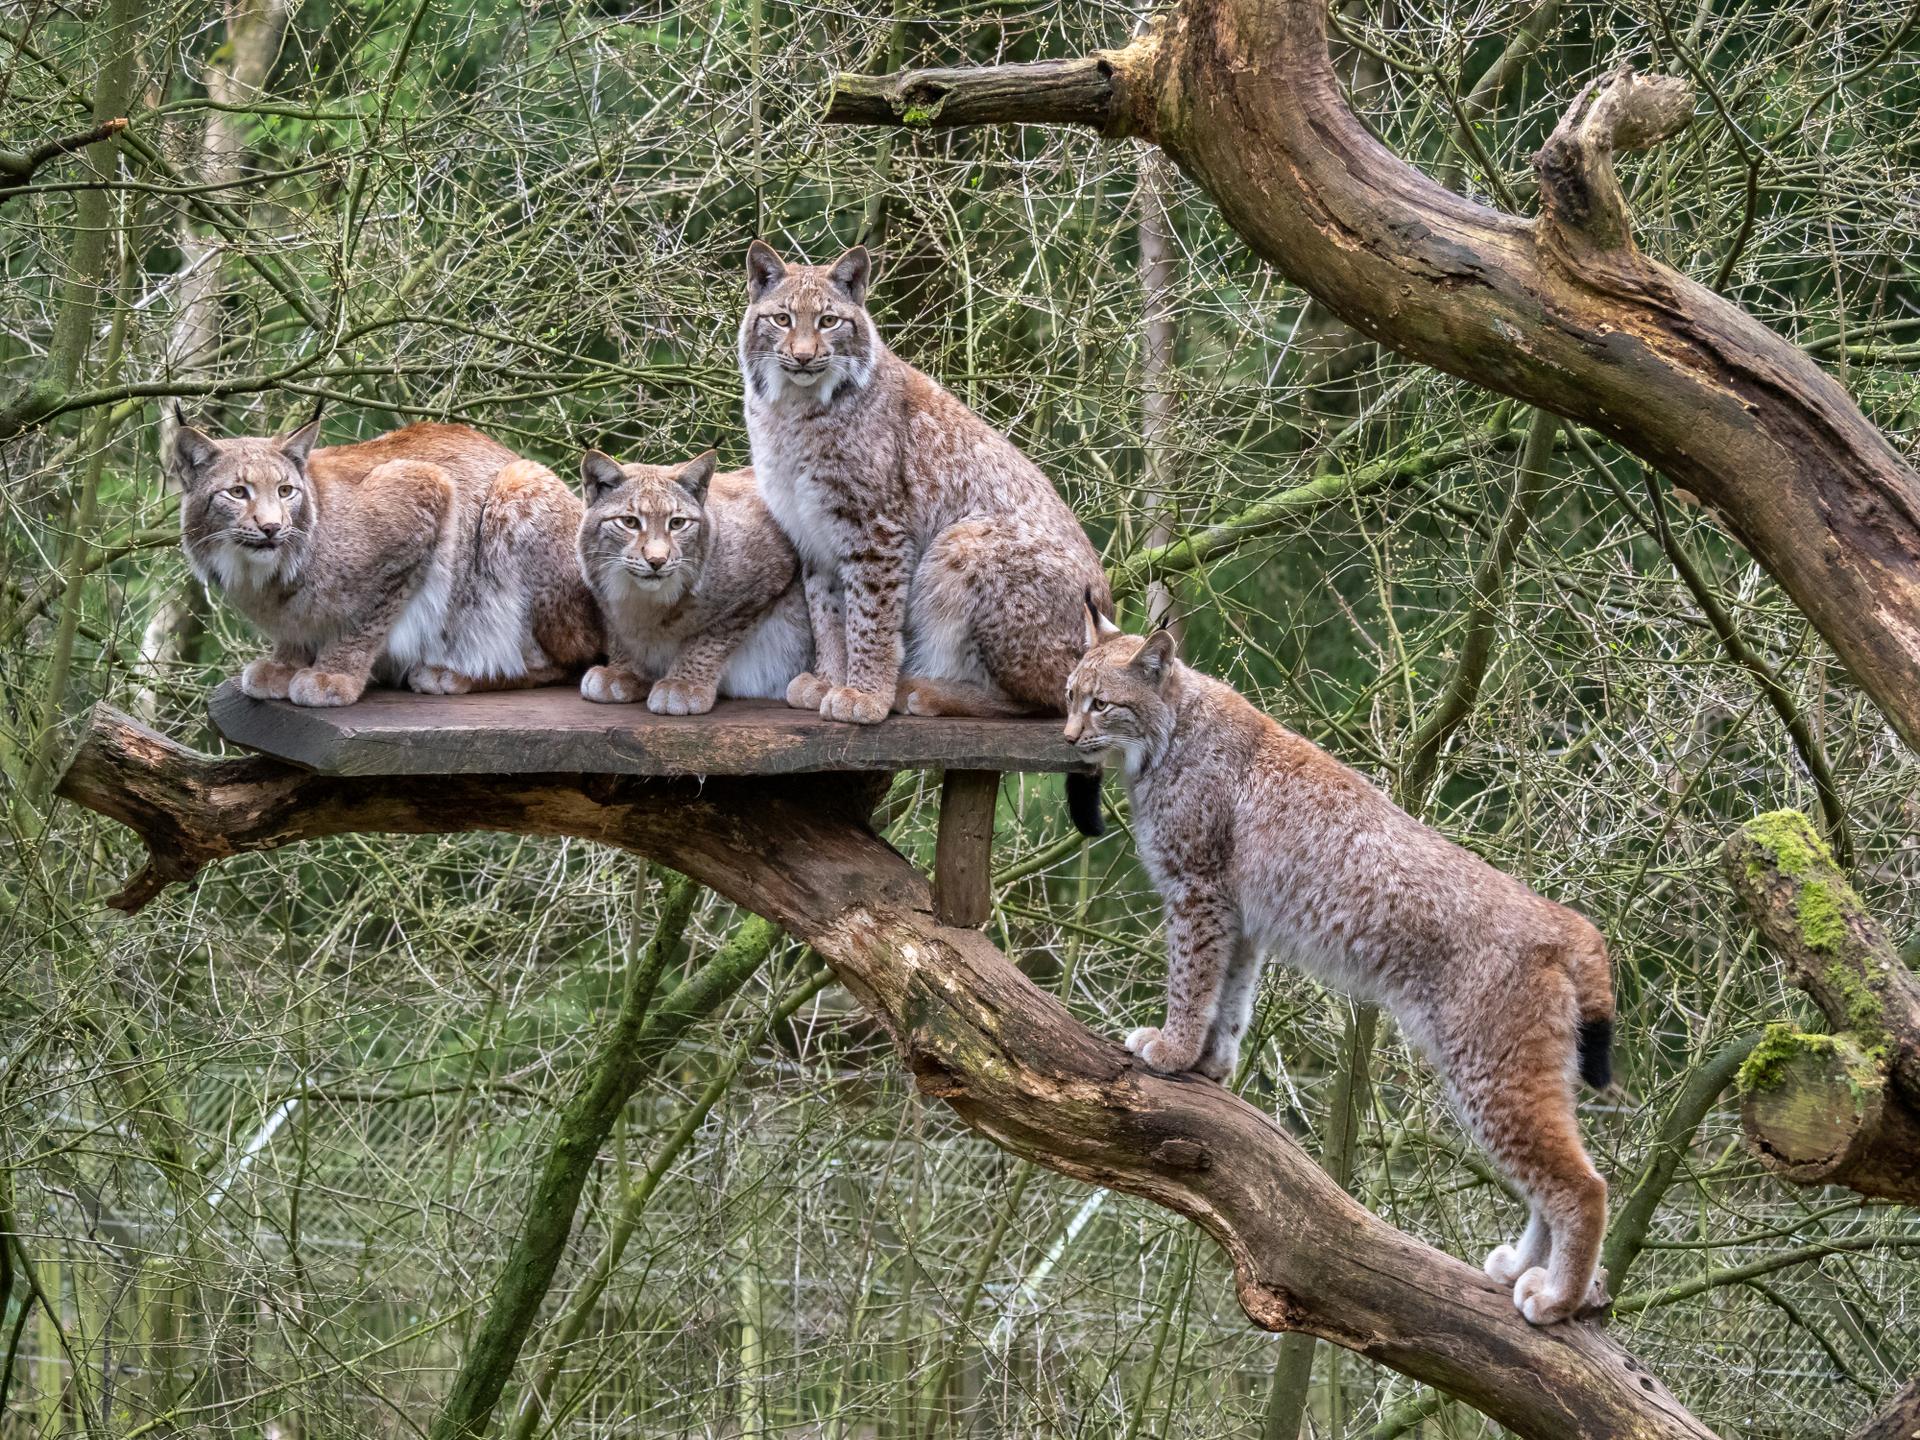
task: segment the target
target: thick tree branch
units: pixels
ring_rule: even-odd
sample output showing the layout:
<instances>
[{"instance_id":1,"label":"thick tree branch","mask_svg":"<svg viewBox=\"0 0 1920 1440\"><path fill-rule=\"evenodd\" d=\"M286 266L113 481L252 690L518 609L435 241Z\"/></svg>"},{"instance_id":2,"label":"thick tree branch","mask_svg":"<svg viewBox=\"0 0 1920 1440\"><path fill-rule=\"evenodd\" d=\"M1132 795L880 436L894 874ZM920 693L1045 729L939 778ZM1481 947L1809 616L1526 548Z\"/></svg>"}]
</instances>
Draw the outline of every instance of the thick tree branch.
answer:
<instances>
[{"instance_id":1,"label":"thick tree branch","mask_svg":"<svg viewBox=\"0 0 1920 1440\"><path fill-rule=\"evenodd\" d=\"M78 132L50 139L26 151L0 151L0 203L26 188L38 170L56 158L79 151L91 145L109 140L127 127L128 121L120 116Z\"/></svg>"},{"instance_id":2,"label":"thick tree branch","mask_svg":"<svg viewBox=\"0 0 1920 1440\"><path fill-rule=\"evenodd\" d=\"M1798 1033L1785 1024L1772 1026L1742 1067L1743 1121L1749 1144L1776 1173L1800 1183L1841 1184L1870 1195L1920 1204L1920 984L1859 900L1803 815L1785 810L1749 821L1726 845L1727 873L1737 897L1792 979L1816 1001L1833 1033Z\"/></svg>"},{"instance_id":3,"label":"thick tree branch","mask_svg":"<svg viewBox=\"0 0 1920 1440\"><path fill-rule=\"evenodd\" d=\"M1154 139L1209 193L1248 245L1353 327L1399 353L1601 431L1703 499L1783 586L1910 745L1920 746L1920 476L1865 418L1842 387L1795 347L1711 290L1640 255L1631 242L1611 154L1653 143L1684 122L1688 108L1681 84L1616 70L1583 93L1540 156L1547 212L1536 221L1498 212L1449 191L1393 155L1349 111L1327 54L1325 0L1184 0L1151 36L1087 62L1110 70L1110 103L1076 119L1103 132ZM939 124L1059 120L1059 101L1028 96L1000 70L939 71ZM829 120L904 124L905 111L848 96L844 80L827 108ZM865 96L914 93L912 73L862 81Z\"/></svg>"},{"instance_id":4,"label":"thick tree branch","mask_svg":"<svg viewBox=\"0 0 1920 1440\"><path fill-rule=\"evenodd\" d=\"M1703 1440L1711 1434L1593 1324L1529 1327L1502 1286L1379 1220L1355 1202L1271 1119L1216 1084L1144 1071L1114 1041L1091 1034L979 933L939 925L926 881L864 824L869 794L836 775L709 781L703 786L602 777L320 777L262 760L213 761L104 710L96 712L60 793L132 826L157 853L122 902L132 906L217 858L354 830L417 834L471 829L582 837L652 856L809 941L888 1031L920 1088L1005 1149L1076 1178L1146 1198L1196 1220L1230 1257L1242 1308L1262 1327L1314 1333L1452 1394L1518 1433L1541 1440Z\"/></svg>"}]
</instances>

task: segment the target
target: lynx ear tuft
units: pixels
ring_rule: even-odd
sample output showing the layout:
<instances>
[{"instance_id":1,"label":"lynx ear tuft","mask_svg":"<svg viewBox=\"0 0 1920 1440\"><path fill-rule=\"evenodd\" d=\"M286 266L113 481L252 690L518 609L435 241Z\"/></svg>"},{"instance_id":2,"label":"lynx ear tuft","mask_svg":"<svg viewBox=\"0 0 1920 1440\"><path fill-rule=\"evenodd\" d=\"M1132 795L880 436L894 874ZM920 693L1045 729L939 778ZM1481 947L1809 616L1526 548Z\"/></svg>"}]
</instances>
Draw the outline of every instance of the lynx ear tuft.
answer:
<instances>
[{"instance_id":1,"label":"lynx ear tuft","mask_svg":"<svg viewBox=\"0 0 1920 1440\"><path fill-rule=\"evenodd\" d=\"M187 423L182 407L176 402L174 406L174 424L168 454L169 466L177 476L189 481L197 478L218 453L218 443L203 432Z\"/></svg>"},{"instance_id":2,"label":"lynx ear tuft","mask_svg":"<svg viewBox=\"0 0 1920 1440\"><path fill-rule=\"evenodd\" d=\"M872 272L871 254L864 245L857 245L844 253L830 268L829 278L843 289L856 305L865 305Z\"/></svg>"},{"instance_id":3,"label":"lynx ear tuft","mask_svg":"<svg viewBox=\"0 0 1920 1440\"><path fill-rule=\"evenodd\" d=\"M586 499L589 504L595 503L610 491L620 486L625 480L624 470L618 462L597 449L589 449L582 455L581 474Z\"/></svg>"},{"instance_id":4,"label":"lynx ear tuft","mask_svg":"<svg viewBox=\"0 0 1920 1440\"><path fill-rule=\"evenodd\" d=\"M312 419L297 429L279 440L278 444L282 454L295 465L304 468L317 441L321 420L317 410Z\"/></svg>"},{"instance_id":5,"label":"lynx ear tuft","mask_svg":"<svg viewBox=\"0 0 1920 1440\"><path fill-rule=\"evenodd\" d=\"M704 505L709 486L717 467L717 453L710 449L687 464L676 478L679 485L698 503Z\"/></svg>"},{"instance_id":6,"label":"lynx ear tuft","mask_svg":"<svg viewBox=\"0 0 1920 1440\"><path fill-rule=\"evenodd\" d=\"M1149 683L1157 687L1162 683L1174 660L1176 647L1173 633L1162 627L1149 637L1131 663L1131 668Z\"/></svg>"},{"instance_id":7,"label":"lynx ear tuft","mask_svg":"<svg viewBox=\"0 0 1920 1440\"><path fill-rule=\"evenodd\" d=\"M746 259L749 301L757 301L786 275L787 267L778 254L764 241L756 238L749 246Z\"/></svg>"},{"instance_id":8,"label":"lynx ear tuft","mask_svg":"<svg viewBox=\"0 0 1920 1440\"><path fill-rule=\"evenodd\" d=\"M1092 586L1087 586L1084 593L1085 611L1085 649L1090 650L1102 642L1122 633L1120 629L1102 613L1094 597Z\"/></svg>"}]
</instances>

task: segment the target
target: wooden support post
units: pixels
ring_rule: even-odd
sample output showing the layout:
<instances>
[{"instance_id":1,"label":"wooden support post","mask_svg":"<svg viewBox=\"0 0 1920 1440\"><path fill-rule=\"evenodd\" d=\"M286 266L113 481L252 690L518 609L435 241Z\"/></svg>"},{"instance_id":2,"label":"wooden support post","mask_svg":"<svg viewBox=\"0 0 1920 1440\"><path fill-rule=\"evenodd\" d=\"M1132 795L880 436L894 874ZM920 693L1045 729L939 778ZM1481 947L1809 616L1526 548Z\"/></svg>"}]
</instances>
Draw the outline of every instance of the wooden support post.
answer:
<instances>
[{"instance_id":1,"label":"wooden support post","mask_svg":"<svg viewBox=\"0 0 1920 1440\"><path fill-rule=\"evenodd\" d=\"M997 771L949 770L944 773L936 844L933 893L935 915L943 925L967 928L983 927L990 914L991 847L1000 775Z\"/></svg>"}]
</instances>

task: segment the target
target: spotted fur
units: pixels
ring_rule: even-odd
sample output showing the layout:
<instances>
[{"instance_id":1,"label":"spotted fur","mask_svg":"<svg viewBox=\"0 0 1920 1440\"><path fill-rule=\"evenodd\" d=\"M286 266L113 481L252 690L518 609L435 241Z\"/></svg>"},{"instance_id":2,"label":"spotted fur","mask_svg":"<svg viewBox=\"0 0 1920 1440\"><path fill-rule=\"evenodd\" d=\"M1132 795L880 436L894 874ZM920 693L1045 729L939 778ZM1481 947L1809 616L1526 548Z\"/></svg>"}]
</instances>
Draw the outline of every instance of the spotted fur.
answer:
<instances>
[{"instance_id":1,"label":"spotted fur","mask_svg":"<svg viewBox=\"0 0 1920 1440\"><path fill-rule=\"evenodd\" d=\"M579 563L601 606L608 627L609 663L586 672L581 688L586 699L610 703L644 700L655 714L702 714L713 708L716 696L781 698L792 680L811 664L812 640L796 556L759 495L752 469L716 475L713 451L681 466L624 465L592 450L581 462L587 503L579 534Z\"/></svg>"},{"instance_id":2,"label":"spotted fur","mask_svg":"<svg viewBox=\"0 0 1920 1440\"><path fill-rule=\"evenodd\" d=\"M802 559L817 648L815 666L789 687L788 702L834 719L873 724L892 710L924 715L1058 714L1064 682L1079 652L1081 597L1090 589L1104 604L1109 593L1093 545L1045 476L1006 438L929 377L897 357L883 343L866 306L871 264L865 248L852 249L830 266L788 265L758 240L748 253L748 297L739 337L747 426L762 494Z\"/></svg>"},{"instance_id":3,"label":"spotted fur","mask_svg":"<svg viewBox=\"0 0 1920 1440\"><path fill-rule=\"evenodd\" d=\"M181 487L183 548L196 575L268 634L273 652L246 665L239 682L248 695L310 705L351 705L374 676L432 694L544 684L589 661L599 650L598 619L571 555L581 505L552 472L464 426L422 423L358 444L316 448L318 418L287 436L217 439L179 423L162 448Z\"/></svg>"},{"instance_id":4,"label":"spotted fur","mask_svg":"<svg viewBox=\"0 0 1920 1440\"><path fill-rule=\"evenodd\" d=\"M1169 633L1130 637L1089 611L1085 655L1068 681L1066 737L1086 755L1115 762L1125 775L1138 849L1166 904L1170 994L1165 1024L1132 1032L1127 1047L1154 1069L1231 1076L1251 1014L1263 956L1271 953L1347 992L1391 1010L1411 1043L1439 1067L1468 1129L1530 1198L1530 1220L1522 1239L1487 1256L1486 1272L1512 1288L1517 1306L1534 1324L1552 1323L1605 1298L1597 1261L1606 1218L1607 1186L1585 1153L1575 1110L1573 1080L1580 1033L1596 1046L1610 1030L1613 1002L1607 951L1596 928L1407 815L1359 774L1257 710L1231 688L1180 663ZM1587 1055L1588 1074L1603 1074L1598 1055Z\"/></svg>"}]
</instances>

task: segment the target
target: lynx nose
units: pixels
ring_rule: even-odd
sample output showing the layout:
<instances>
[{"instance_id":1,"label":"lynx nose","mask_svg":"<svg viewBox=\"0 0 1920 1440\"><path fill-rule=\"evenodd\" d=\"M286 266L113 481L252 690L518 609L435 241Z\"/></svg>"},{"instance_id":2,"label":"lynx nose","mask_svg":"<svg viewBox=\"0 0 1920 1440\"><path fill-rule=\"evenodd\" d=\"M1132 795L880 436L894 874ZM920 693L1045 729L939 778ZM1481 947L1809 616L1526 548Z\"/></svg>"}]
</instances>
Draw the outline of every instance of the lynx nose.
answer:
<instances>
[{"instance_id":1,"label":"lynx nose","mask_svg":"<svg viewBox=\"0 0 1920 1440\"><path fill-rule=\"evenodd\" d=\"M1064 737L1068 743L1077 743L1085 727L1085 716L1077 710L1068 716L1064 731Z\"/></svg>"},{"instance_id":2,"label":"lynx nose","mask_svg":"<svg viewBox=\"0 0 1920 1440\"><path fill-rule=\"evenodd\" d=\"M257 527L262 535L269 540L274 539L284 526L281 522L260 521Z\"/></svg>"}]
</instances>

